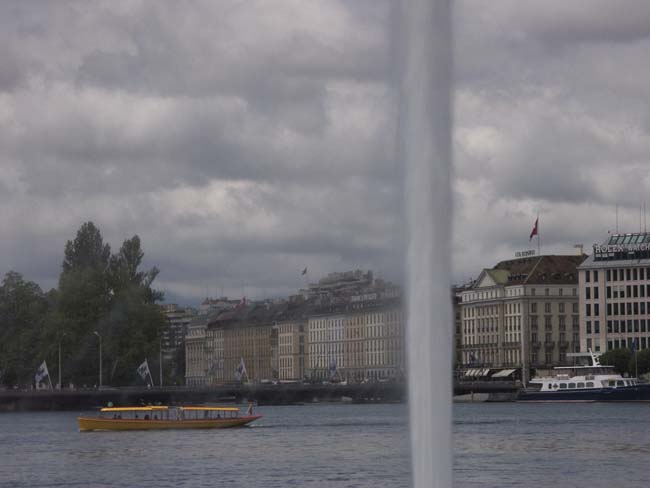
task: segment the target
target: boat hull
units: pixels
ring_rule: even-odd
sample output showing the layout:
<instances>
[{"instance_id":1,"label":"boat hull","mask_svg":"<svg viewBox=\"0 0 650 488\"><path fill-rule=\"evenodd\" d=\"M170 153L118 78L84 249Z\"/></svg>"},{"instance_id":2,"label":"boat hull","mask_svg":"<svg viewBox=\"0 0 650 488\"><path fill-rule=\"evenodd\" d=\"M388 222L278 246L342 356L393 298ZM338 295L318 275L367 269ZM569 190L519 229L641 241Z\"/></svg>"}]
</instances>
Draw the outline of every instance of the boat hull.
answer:
<instances>
[{"instance_id":1,"label":"boat hull","mask_svg":"<svg viewBox=\"0 0 650 488\"><path fill-rule=\"evenodd\" d=\"M179 420L155 420L133 419L117 419L86 417L78 417L79 429L81 432L90 431L114 431L137 430L159 430L182 429L215 429L240 427L250 423L262 417L260 416L246 416L237 418L219 419Z\"/></svg>"},{"instance_id":2,"label":"boat hull","mask_svg":"<svg viewBox=\"0 0 650 488\"><path fill-rule=\"evenodd\" d=\"M516 401L519 402L553 402L576 403L599 402L650 402L650 384L613 388L601 388L577 390L542 391L530 390L521 390L518 395Z\"/></svg>"}]
</instances>

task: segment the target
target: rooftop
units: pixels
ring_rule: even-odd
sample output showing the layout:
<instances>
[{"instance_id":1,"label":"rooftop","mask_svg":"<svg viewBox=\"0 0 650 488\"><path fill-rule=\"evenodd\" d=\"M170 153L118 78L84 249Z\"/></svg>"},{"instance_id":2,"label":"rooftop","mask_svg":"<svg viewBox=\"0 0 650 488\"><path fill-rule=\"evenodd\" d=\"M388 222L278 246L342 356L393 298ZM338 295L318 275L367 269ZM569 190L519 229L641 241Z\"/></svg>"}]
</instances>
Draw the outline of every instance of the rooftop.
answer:
<instances>
[{"instance_id":1,"label":"rooftop","mask_svg":"<svg viewBox=\"0 0 650 488\"><path fill-rule=\"evenodd\" d=\"M577 268L585 259L586 255L544 255L538 256L502 261L492 268L485 270L495 282L504 285L527 284L577 284L578 280L577 273Z\"/></svg>"},{"instance_id":2,"label":"rooftop","mask_svg":"<svg viewBox=\"0 0 650 488\"><path fill-rule=\"evenodd\" d=\"M642 233L616 234L610 234L603 244L594 244L593 249L593 253L581 266L581 268L630 266L632 264L639 266L650 266L650 233L644 232Z\"/></svg>"}]
</instances>

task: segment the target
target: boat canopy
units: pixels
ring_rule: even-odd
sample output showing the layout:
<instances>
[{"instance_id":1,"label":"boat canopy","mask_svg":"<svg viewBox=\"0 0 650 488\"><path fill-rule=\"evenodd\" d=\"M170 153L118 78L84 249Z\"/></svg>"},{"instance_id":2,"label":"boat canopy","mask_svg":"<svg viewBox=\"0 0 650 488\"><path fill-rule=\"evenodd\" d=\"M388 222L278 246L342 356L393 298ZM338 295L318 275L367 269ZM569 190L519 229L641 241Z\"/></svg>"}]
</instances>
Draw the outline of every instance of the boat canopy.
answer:
<instances>
[{"instance_id":1,"label":"boat canopy","mask_svg":"<svg viewBox=\"0 0 650 488\"><path fill-rule=\"evenodd\" d=\"M186 411L215 411L234 412L238 412L240 408L232 407L220 407L198 406L194 406L192 407L180 407L181 410Z\"/></svg>"},{"instance_id":2,"label":"boat canopy","mask_svg":"<svg viewBox=\"0 0 650 488\"><path fill-rule=\"evenodd\" d=\"M139 412L163 411L169 410L167 406L147 406L143 407L106 407L101 409L101 412L126 412L130 411Z\"/></svg>"},{"instance_id":3,"label":"boat canopy","mask_svg":"<svg viewBox=\"0 0 650 488\"><path fill-rule=\"evenodd\" d=\"M504 369L492 375L492 378L499 377L507 377L513 374L516 370L514 369Z\"/></svg>"},{"instance_id":4,"label":"boat canopy","mask_svg":"<svg viewBox=\"0 0 650 488\"><path fill-rule=\"evenodd\" d=\"M465 376L474 376L472 377L487 376L489 373L490 369L486 369L470 369L466 371L465 372Z\"/></svg>"}]
</instances>

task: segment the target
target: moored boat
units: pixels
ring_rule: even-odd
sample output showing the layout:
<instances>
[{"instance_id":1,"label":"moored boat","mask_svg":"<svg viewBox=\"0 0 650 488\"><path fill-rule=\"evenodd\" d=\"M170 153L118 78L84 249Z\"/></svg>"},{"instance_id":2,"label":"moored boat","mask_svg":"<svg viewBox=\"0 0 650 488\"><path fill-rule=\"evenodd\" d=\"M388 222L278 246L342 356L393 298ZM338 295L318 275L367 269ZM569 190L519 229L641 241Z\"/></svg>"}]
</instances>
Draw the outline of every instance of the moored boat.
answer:
<instances>
[{"instance_id":1,"label":"moored boat","mask_svg":"<svg viewBox=\"0 0 650 488\"><path fill-rule=\"evenodd\" d=\"M108 407L100 409L100 415L96 417L90 417L82 416L78 417L79 431L135 430L195 429L225 428L242 427L262 417L258 415L253 415L251 406L245 416L240 414L240 409L235 407L187 406L179 407L157 406L145 406L141 407Z\"/></svg>"},{"instance_id":2,"label":"moored boat","mask_svg":"<svg viewBox=\"0 0 650 488\"><path fill-rule=\"evenodd\" d=\"M536 377L531 380L528 387L520 391L517 397L517 402L650 402L650 383L641 383L635 378L626 378L615 372L612 366L602 366L597 355L590 351L586 353L578 353L570 354L574 357L588 358L592 364L583 366L555 367L553 376Z\"/></svg>"}]
</instances>

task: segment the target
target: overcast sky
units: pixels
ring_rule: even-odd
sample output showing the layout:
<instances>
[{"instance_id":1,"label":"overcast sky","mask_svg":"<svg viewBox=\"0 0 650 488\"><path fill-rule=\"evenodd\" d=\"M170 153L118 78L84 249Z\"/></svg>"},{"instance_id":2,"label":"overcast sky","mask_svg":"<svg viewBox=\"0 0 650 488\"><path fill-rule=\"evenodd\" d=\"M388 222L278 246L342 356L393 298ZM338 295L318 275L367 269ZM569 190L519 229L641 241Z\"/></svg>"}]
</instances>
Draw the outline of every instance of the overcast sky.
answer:
<instances>
[{"instance_id":1,"label":"overcast sky","mask_svg":"<svg viewBox=\"0 0 650 488\"><path fill-rule=\"evenodd\" d=\"M0 3L0 254L3 273L14 269L47 289L56 285L66 243L86 220L94 221L114 250L135 233L141 237L147 265L162 270L156 284L171 300L192 305L207 295L262 297L290 294L306 283L300 272L307 266L312 282L329 272L362 267L399 282L403 268L403 165L397 152L399 60L395 29L395 0L193 1L4 1ZM650 185L650 63L650 1L456 1L455 24L455 76L454 281L461 282L521 250L537 247L527 239L539 211L543 253L574 253L573 244L602 242L616 226L615 209L619 205L619 230L639 231L639 209Z\"/></svg>"}]
</instances>

